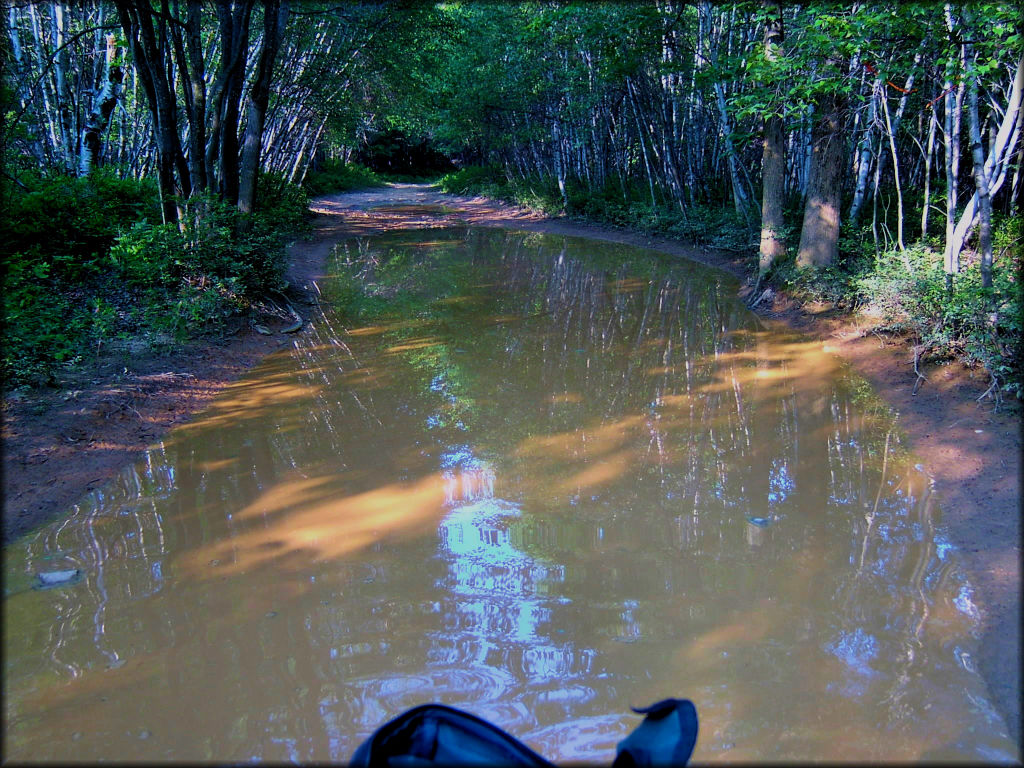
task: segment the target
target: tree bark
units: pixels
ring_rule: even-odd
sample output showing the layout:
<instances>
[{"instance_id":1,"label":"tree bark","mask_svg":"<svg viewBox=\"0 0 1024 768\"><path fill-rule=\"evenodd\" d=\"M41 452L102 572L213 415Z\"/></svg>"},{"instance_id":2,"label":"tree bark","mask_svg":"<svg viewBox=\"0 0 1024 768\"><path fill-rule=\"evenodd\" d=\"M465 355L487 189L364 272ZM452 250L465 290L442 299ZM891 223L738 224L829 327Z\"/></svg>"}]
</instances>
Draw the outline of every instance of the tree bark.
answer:
<instances>
[{"instance_id":1,"label":"tree bark","mask_svg":"<svg viewBox=\"0 0 1024 768\"><path fill-rule=\"evenodd\" d=\"M765 117L764 126L762 166L762 212L758 275L763 277L775 260L785 254L783 207L785 191L785 140L783 119L776 108ZM764 46L765 58L770 61L777 61L777 52L784 40L784 30L781 3L777 0L764 0L764 6L767 13Z\"/></svg>"},{"instance_id":2,"label":"tree bark","mask_svg":"<svg viewBox=\"0 0 1024 768\"><path fill-rule=\"evenodd\" d=\"M812 150L810 176L796 263L798 267L825 267L835 262L838 255L838 242L841 218L840 212L845 135L843 126L846 110L846 97L835 91L822 97L818 105L818 116L812 130ZM846 68L840 65L840 71Z\"/></svg>"},{"instance_id":3,"label":"tree bark","mask_svg":"<svg viewBox=\"0 0 1024 768\"><path fill-rule=\"evenodd\" d=\"M79 175L86 176L97 166L102 146L102 135L106 130L113 112L120 97L123 74L121 68L112 64L116 54L115 35L108 35L106 39L106 50L103 80L94 95L92 108L87 117L80 150Z\"/></svg>"},{"instance_id":4,"label":"tree bark","mask_svg":"<svg viewBox=\"0 0 1024 768\"><path fill-rule=\"evenodd\" d=\"M150 3L139 0L115 0L125 35L132 45L136 72L143 85L152 117L157 149L157 168L164 218L168 221L178 221L178 206L174 198L179 195L186 198L191 195L191 179L185 162L177 126L175 95L167 78L166 58L169 53L161 45L153 25L153 9ZM179 174L179 185L175 184L175 168ZM167 11L165 1L162 5L163 13Z\"/></svg>"},{"instance_id":5,"label":"tree bark","mask_svg":"<svg viewBox=\"0 0 1024 768\"><path fill-rule=\"evenodd\" d=\"M849 213L849 220L854 223L858 220L866 195L871 164L873 144L872 138L877 122L877 106L879 99L884 97L882 77L878 75L872 85L872 90L867 119L864 128L864 134L860 142L856 184L853 199Z\"/></svg>"},{"instance_id":6,"label":"tree bark","mask_svg":"<svg viewBox=\"0 0 1024 768\"><path fill-rule=\"evenodd\" d=\"M1014 79L1007 105L995 142L990 148L988 157L983 159L980 166L984 181L986 194L989 198L989 211L991 197L1000 189L1005 179L1013 152L1024 128L1024 56L1018 62ZM970 232L980 217L980 187L972 196L955 227L947 221L946 263L948 276L952 274L949 269L951 263L958 266L960 253ZM978 161L975 157L975 179L978 184ZM972 124L972 154L974 147L974 127ZM980 125L977 144L980 149ZM974 120L976 116L971 114L968 120Z\"/></svg>"},{"instance_id":7,"label":"tree bark","mask_svg":"<svg viewBox=\"0 0 1024 768\"><path fill-rule=\"evenodd\" d=\"M264 125L268 105L274 65L284 34L289 12L289 0L267 0L264 7L264 31L262 48L259 60L256 79L250 91L245 135L240 165L238 207L243 213L253 213Z\"/></svg>"},{"instance_id":8,"label":"tree bark","mask_svg":"<svg viewBox=\"0 0 1024 768\"><path fill-rule=\"evenodd\" d=\"M237 205L239 190L239 146L238 135L241 98L244 84L251 14L256 0L231 3L222 0L215 5L219 24L221 52L218 75L210 90L211 116L210 136L206 153L207 171L211 185L216 179L221 196L232 205Z\"/></svg>"}]
</instances>

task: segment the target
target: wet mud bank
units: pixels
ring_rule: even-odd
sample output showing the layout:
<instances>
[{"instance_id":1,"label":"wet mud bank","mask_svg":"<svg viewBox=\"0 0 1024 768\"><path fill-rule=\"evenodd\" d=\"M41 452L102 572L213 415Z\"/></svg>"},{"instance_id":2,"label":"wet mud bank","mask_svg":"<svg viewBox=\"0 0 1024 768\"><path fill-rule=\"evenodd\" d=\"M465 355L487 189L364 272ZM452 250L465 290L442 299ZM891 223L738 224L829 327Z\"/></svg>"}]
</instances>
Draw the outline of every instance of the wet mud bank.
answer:
<instances>
[{"instance_id":1,"label":"wet mud bank","mask_svg":"<svg viewBox=\"0 0 1024 768\"><path fill-rule=\"evenodd\" d=\"M867 331L854 320L795 306L781 297L757 310L764 322L801 330L850 363L900 415L899 423L940 496L943 523L960 551L976 590L972 598L981 611L983 631L977 664L1015 740L1020 744L1020 420L1018 414L994 411L990 400L978 400L989 384L983 374L952 365L925 368L926 380L914 395L915 376L911 351ZM269 353L291 342L283 321L267 336L246 325L228 338L171 355L137 354L107 361L55 391L5 399L3 416L4 543L62 515L86 492L108 480L171 429L206 408L216 394ZM742 281L747 275L739 254L709 250L636 233L538 215L483 199L447 196L422 185L394 185L386 189L333 196L316 201L313 209L319 214L313 238L292 245L290 280L308 299L298 310L315 323L317 286L333 246L339 239L394 230L458 225L497 226L558 235L579 236L652 248L726 270Z\"/></svg>"}]
</instances>

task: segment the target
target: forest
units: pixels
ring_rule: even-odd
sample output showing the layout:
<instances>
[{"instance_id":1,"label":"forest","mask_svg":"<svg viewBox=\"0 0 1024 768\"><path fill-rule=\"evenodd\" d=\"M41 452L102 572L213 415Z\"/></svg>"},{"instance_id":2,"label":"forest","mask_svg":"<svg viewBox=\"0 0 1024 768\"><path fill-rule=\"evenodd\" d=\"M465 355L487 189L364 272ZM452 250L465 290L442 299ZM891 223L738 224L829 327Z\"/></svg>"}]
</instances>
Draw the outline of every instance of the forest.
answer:
<instances>
[{"instance_id":1,"label":"forest","mask_svg":"<svg viewBox=\"0 0 1024 768\"><path fill-rule=\"evenodd\" d=\"M872 316L876 332L902 336L922 360L960 359L987 372L992 398L1024 395L1021 280L1024 48L1018 7L1012 3L679 2L392 2L89 0L74 3L6 1L2 57L0 219L3 223L3 376L13 385L53 385L63 371L105 352L223 333L229 319L281 309L287 243L307 230L309 198L395 179L430 179L449 192L484 194L541 210L659 234L740 253L749 261L752 306L770 289Z\"/></svg>"}]
</instances>

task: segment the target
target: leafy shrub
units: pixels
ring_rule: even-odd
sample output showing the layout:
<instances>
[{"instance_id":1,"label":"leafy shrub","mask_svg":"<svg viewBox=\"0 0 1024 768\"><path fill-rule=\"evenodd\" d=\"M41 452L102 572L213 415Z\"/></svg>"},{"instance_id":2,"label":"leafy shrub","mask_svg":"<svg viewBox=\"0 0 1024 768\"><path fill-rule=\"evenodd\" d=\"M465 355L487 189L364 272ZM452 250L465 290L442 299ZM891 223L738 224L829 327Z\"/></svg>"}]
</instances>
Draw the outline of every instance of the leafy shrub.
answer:
<instances>
[{"instance_id":1,"label":"leafy shrub","mask_svg":"<svg viewBox=\"0 0 1024 768\"><path fill-rule=\"evenodd\" d=\"M380 175L364 166L355 164L346 164L339 160L327 160L320 169L308 173L302 186L308 195L313 197L351 190L383 186L384 182Z\"/></svg>"},{"instance_id":2,"label":"leafy shrub","mask_svg":"<svg viewBox=\"0 0 1024 768\"><path fill-rule=\"evenodd\" d=\"M62 176L46 177L26 175L22 180L28 189L12 197L4 241L0 251L5 255L21 254L21 258L30 258L49 266L49 274L56 278L79 280L102 269L106 253L124 223L139 220L160 220L156 186L150 182L116 178L112 173L100 171L87 178Z\"/></svg>"},{"instance_id":3,"label":"leafy shrub","mask_svg":"<svg viewBox=\"0 0 1024 768\"><path fill-rule=\"evenodd\" d=\"M440 187L444 192L461 195L478 194L496 197L501 197L507 193L508 181L503 170L496 166L468 166L459 170L442 176L438 183Z\"/></svg>"},{"instance_id":4,"label":"leafy shrub","mask_svg":"<svg viewBox=\"0 0 1024 768\"><path fill-rule=\"evenodd\" d=\"M952 279L952 290L948 289L941 253L922 243L900 251L895 249L883 251L875 259L862 253L838 265L820 270L796 270L791 257L774 266L768 277L774 284L783 284L788 292L803 301L827 301L847 310L857 309L878 319L874 328L909 334L936 359L958 358L969 365L981 365L991 373L1002 392L1024 397L1024 372L1021 361L1021 341L1024 330L1024 305L1020 289L1022 258L1019 248L1014 248L1013 227L1021 227L1019 222L1006 222L997 231L996 243L1001 243L993 270L993 287L982 289L979 263L974 259Z\"/></svg>"},{"instance_id":5,"label":"leafy shrub","mask_svg":"<svg viewBox=\"0 0 1024 768\"><path fill-rule=\"evenodd\" d=\"M255 207L263 226L284 233L296 233L309 229L309 196L303 187L290 183L282 176L277 174L261 173L258 180Z\"/></svg>"},{"instance_id":6,"label":"leafy shrub","mask_svg":"<svg viewBox=\"0 0 1024 768\"><path fill-rule=\"evenodd\" d=\"M81 331L73 321L70 302L67 297L54 291L31 272L30 260L19 254L9 262L4 279L4 300L2 360L4 381L42 383L52 381L56 365L72 358L76 351L74 339Z\"/></svg>"},{"instance_id":7,"label":"leafy shrub","mask_svg":"<svg viewBox=\"0 0 1024 768\"><path fill-rule=\"evenodd\" d=\"M0 246L5 262L2 373L13 384L53 382L60 368L88 357L113 337L172 335L179 339L221 328L226 318L246 309L267 292L282 289L285 264L285 236L304 228L308 202L304 191L278 177L262 176L258 188L255 214L249 217L211 195L188 200L182 224L162 224L155 186L147 182L124 181L102 172L85 179L26 177L27 190L7 190L11 237Z\"/></svg>"},{"instance_id":8,"label":"leafy shrub","mask_svg":"<svg viewBox=\"0 0 1024 768\"><path fill-rule=\"evenodd\" d=\"M256 214L242 227L244 216L234 207L213 196L192 199L181 225L138 222L120 236L110 251L110 259L127 282L147 291L152 303L160 295L175 308L176 314L172 326L177 335L202 329L208 320L216 327L220 320L268 292L282 289L286 252L281 230L273 226L275 221L287 220L289 216L280 213L273 219Z\"/></svg>"}]
</instances>

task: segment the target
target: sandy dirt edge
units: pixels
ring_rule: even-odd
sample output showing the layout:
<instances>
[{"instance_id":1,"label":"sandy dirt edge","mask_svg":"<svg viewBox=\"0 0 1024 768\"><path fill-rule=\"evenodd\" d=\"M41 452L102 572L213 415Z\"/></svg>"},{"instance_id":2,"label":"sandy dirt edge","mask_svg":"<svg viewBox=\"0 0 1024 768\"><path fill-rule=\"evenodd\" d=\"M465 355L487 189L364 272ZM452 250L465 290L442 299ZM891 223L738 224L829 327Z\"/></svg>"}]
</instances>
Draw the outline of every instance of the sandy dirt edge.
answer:
<instances>
[{"instance_id":1,"label":"sandy dirt edge","mask_svg":"<svg viewBox=\"0 0 1024 768\"><path fill-rule=\"evenodd\" d=\"M866 331L863 321L795 305L782 296L757 308L765 323L795 328L821 341L852 365L900 415L900 424L940 495L943 522L951 539L959 548L976 590L974 600L982 614L982 632L978 666L1015 741L1021 744L1020 711L1020 516L1021 422L1018 414L994 410L990 399L978 400L989 384L984 374L955 364L922 367L926 380L914 395L913 355L905 346ZM83 494L109 480L174 427L202 411L217 393L272 351L292 341L281 331L291 320L267 320L272 336L258 334L246 323L228 337L193 345L169 355L113 353L87 370L66 378L59 389L7 397L3 401L3 538L4 544L70 511ZM653 248L723 269L743 281L748 277L746 261L738 254L693 246L663 238L563 219L554 219L484 199L444 195L423 185L398 184L384 189L326 197L313 203L317 218L313 238L295 243L290 250L291 298L302 316L316 322L318 285L333 245L341 238L396 229L472 224L599 239ZM400 206L374 212L375 206Z\"/></svg>"}]
</instances>

